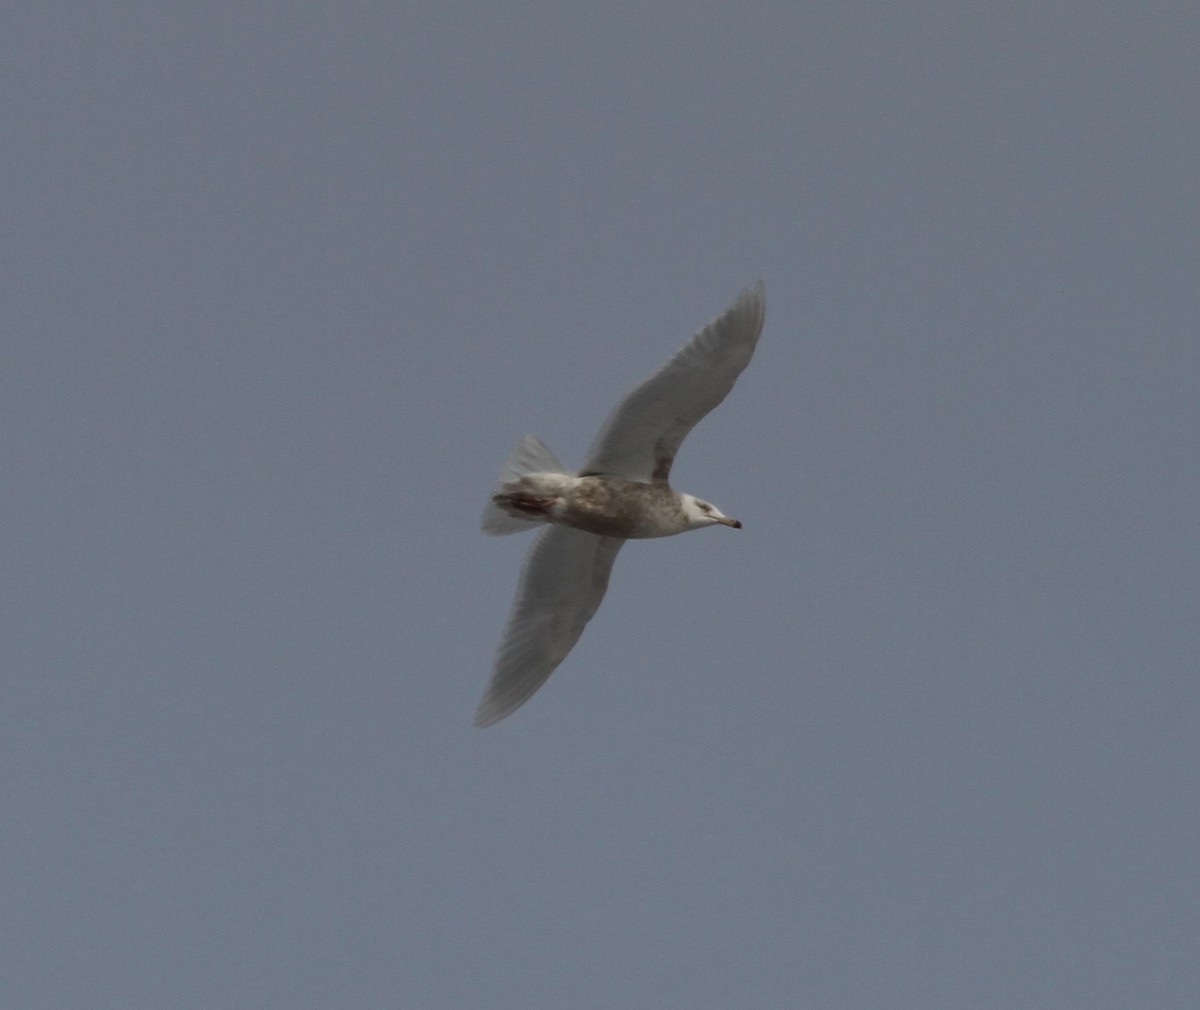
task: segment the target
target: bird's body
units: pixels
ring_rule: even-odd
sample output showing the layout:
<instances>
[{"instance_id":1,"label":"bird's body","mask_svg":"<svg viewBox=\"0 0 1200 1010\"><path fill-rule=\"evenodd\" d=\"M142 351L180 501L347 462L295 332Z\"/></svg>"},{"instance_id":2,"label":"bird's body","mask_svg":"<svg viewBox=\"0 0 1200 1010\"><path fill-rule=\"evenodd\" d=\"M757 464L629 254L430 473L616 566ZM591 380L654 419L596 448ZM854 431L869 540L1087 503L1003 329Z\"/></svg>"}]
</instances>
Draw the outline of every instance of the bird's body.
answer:
<instances>
[{"instance_id":1,"label":"bird's body","mask_svg":"<svg viewBox=\"0 0 1200 1010\"><path fill-rule=\"evenodd\" d=\"M550 523L570 527L601 536L641 539L669 536L692 528L684 495L662 482L645 482L601 475L579 476L542 473L525 475L507 484L493 496L494 505L512 517L527 521L534 516ZM730 526L738 522L723 516L716 520Z\"/></svg>"},{"instance_id":2,"label":"bird's body","mask_svg":"<svg viewBox=\"0 0 1200 1010\"><path fill-rule=\"evenodd\" d=\"M602 600L616 553L626 540L661 537L716 524L737 528L742 526L705 501L673 489L668 482L671 466L682 439L701 418L722 401L753 354L763 323L763 286L742 293L732 307L699 332L656 373L633 390L614 411L598 437L582 470L571 474L535 436L526 436L511 454L483 516L483 530L497 535L544 525L525 565L513 610L488 689L476 715L476 725L490 725L511 713L535 692L568 653Z\"/></svg>"}]
</instances>

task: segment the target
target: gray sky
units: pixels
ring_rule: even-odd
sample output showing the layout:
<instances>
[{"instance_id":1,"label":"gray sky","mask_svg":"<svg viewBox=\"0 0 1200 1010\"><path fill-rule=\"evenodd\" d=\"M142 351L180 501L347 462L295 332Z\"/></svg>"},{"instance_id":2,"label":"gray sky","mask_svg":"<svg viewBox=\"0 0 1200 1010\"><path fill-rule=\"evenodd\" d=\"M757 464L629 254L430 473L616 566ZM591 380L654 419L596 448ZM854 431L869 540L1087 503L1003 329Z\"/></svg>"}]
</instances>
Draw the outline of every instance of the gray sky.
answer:
<instances>
[{"instance_id":1,"label":"gray sky","mask_svg":"<svg viewBox=\"0 0 1200 1010\"><path fill-rule=\"evenodd\" d=\"M971 1008L1185 1006L1200 1004L1200 633L1198 13L1188 4L295 4L11 3L0 16L5 171L0 419L4 498L0 1003L11 1008ZM758 354L731 397L685 443L673 479L746 523L625 548L602 610L549 684L518 714L487 732L471 727L529 538L484 538L478 514L507 451L528 431L576 464L615 400L759 277L767 287L767 324Z\"/></svg>"}]
</instances>

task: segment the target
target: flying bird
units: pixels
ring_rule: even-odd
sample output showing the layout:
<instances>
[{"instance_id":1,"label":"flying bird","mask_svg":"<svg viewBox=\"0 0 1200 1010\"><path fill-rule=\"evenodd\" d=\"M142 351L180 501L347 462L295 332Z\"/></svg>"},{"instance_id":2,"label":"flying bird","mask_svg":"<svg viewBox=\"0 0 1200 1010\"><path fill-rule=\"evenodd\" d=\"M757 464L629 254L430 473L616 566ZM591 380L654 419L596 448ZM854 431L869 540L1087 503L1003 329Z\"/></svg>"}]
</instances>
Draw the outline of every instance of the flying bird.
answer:
<instances>
[{"instance_id":1,"label":"flying bird","mask_svg":"<svg viewBox=\"0 0 1200 1010\"><path fill-rule=\"evenodd\" d=\"M521 575L507 630L498 649L494 671L474 719L477 726L493 725L523 705L541 686L571 650L604 597L615 556L626 540L667 536L714 525L740 529L742 524L702 499L673 489L668 481L673 460L686 434L725 398L752 357L764 323L764 295L762 283L743 291L728 309L693 336L663 367L635 388L617 405L598 435L581 470L571 473L535 435L526 435L510 455L483 513L482 528L488 534L507 534L542 526Z\"/></svg>"}]
</instances>

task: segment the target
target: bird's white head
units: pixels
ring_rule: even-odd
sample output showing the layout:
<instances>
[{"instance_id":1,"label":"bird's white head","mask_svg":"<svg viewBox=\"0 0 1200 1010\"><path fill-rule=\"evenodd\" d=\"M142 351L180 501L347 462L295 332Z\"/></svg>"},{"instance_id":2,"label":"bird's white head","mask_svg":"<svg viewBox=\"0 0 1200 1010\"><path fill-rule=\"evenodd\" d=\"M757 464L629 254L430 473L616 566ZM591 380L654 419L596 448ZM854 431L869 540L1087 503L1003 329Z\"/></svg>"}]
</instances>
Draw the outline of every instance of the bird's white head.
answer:
<instances>
[{"instance_id":1,"label":"bird's white head","mask_svg":"<svg viewBox=\"0 0 1200 1010\"><path fill-rule=\"evenodd\" d=\"M743 528L741 522L737 520L726 516L715 507L709 503L687 494L682 494L682 507L689 529L694 529L718 524L737 529Z\"/></svg>"}]
</instances>

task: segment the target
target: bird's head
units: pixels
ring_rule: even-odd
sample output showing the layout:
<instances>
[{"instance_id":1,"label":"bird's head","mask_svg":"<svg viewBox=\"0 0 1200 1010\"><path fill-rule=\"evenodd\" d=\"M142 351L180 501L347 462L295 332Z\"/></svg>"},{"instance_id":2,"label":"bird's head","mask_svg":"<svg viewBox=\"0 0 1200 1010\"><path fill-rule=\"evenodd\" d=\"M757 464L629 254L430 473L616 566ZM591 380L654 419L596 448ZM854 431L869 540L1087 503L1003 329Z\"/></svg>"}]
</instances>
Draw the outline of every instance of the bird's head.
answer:
<instances>
[{"instance_id":1,"label":"bird's head","mask_svg":"<svg viewBox=\"0 0 1200 1010\"><path fill-rule=\"evenodd\" d=\"M737 529L743 528L741 522L737 520L726 516L711 504L688 494L682 494L682 508L688 523L688 529L695 529L718 524Z\"/></svg>"}]
</instances>

